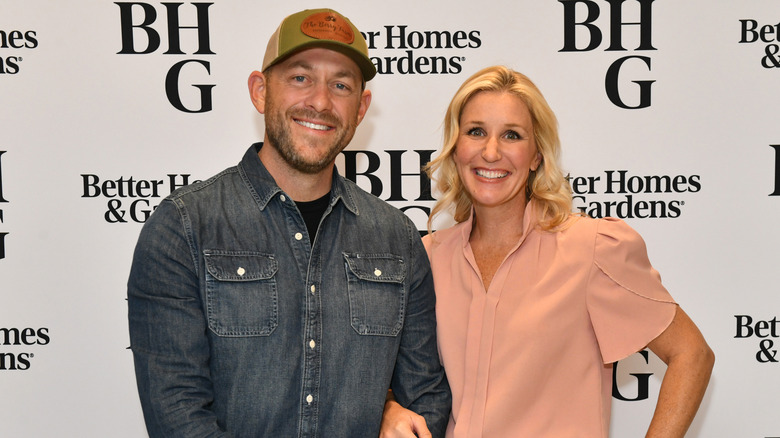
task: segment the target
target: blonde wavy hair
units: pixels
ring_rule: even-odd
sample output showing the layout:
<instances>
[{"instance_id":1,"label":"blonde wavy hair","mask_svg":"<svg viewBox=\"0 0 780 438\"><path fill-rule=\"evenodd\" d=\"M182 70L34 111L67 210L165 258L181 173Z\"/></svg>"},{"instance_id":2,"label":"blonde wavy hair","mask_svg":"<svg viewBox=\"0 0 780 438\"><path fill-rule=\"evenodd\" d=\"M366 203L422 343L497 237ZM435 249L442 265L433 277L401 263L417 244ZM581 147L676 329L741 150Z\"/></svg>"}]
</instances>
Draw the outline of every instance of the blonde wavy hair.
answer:
<instances>
[{"instance_id":1,"label":"blonde wavy hair","mask_svg":"<svg viewBox=\"0 0 780 438\"><path fill-rule=\"evenodd\" d=\"M560 144L557 119L540 91L527 76L503 66L492 66L483 69L473 75L462 84L449 104L444 121L444 140L442 150L438 157L427 164L424 169L428 176L436 182L436 187L441 194L428 219L428 229L431 233L432 220L438 214L454 206L454 220L459 223L467 220L472 208L472 202L461 181L453 158L460 129L460 118L464 107L473 96L481 92L490 91L511 93L519 97L528 108L531 115L535 142L542 159L533 179L529 178L530 189L526 200L534 199L538 207L538 224L544 230L553 230L561 226L572 213L572 196L570 186L564 176L560 166Z\"/></svg>"}]
</instances>

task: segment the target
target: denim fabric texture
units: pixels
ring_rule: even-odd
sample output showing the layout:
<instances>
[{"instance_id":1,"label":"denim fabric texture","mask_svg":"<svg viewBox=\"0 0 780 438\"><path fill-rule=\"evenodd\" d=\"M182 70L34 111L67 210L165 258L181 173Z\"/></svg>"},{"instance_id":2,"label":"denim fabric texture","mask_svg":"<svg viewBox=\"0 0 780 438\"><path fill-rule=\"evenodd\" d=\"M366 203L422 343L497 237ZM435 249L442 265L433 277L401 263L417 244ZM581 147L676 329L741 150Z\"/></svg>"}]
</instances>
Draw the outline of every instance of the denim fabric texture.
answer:
<instances>
[{"instance_id":1,"label":"denim fabric texture","mask_svg":"<svg viewBox=\"0 0 780 438\"><path fill-rule=\"evenodd\" d=\"M334 172L330 203L321 221L314 242L310 242L304 222L293 200L279 188L258 157L259 143L251 146L240 163L207 180L179 189L164 200L144 225L135 252L128 285L129 326L139 394L150 437L378 437L387 388L391 388L398 402L424 416L434 436L443 436L449 418L451 395L437 352L434 290L428 259L414 224L399 211L362 190Z\"/></svg>"}]
</instances>

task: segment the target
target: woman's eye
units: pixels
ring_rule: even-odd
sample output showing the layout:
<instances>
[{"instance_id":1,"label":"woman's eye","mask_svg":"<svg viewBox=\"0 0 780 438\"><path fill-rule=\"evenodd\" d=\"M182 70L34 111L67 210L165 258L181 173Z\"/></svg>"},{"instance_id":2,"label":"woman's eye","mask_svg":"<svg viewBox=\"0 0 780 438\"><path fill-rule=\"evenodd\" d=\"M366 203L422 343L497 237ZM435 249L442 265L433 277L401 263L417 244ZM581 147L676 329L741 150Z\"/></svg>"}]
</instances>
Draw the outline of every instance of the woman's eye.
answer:
<instances>
[{"instance_id":1,"label":"woman's eye","mask_svg":"<svg viewBox=\"0 0 780 438\"><path fill-rule=\"evenodd\" d=\"M484 136L484 131L480 128L472 128L467 131L467 135L474 136Z\"/></svg>"},{"instance_id":2,"label":"woman's eye","mask_svg":"<svg viewBox=\"0 0 780 438\"><path fill-rule=\"evenodd\" d=\"M513 131L508 131L507 133L506 131L505 137L508 139L514 140L518 140L522 139L522 135L521 137L517 132Z\"/></svg>"}]
</instances>

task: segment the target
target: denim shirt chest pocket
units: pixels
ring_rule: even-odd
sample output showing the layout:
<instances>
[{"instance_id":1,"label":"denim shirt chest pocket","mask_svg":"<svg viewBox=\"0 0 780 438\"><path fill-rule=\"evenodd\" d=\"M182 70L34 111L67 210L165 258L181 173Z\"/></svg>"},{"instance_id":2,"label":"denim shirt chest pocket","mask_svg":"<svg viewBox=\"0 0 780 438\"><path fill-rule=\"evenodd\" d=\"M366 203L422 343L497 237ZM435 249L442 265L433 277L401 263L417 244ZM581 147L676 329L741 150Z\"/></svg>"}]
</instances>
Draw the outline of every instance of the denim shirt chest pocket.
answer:
<instances>
[{"instance_id":1,"label":"denim shirt chest pocket","mask_svg":"<svg viewBox=\"0 0 780 438\"><path fill-rule=\"evenodd\" d=\"M354 254L344 253L350 308L351 325L359 335L397 336L403 325L405 312L406 294L404 283L406 268L401 257L388 254Z\"/></svg>"},{"instance_id":2,"label":"denim shirt chest pocket","mask_svg":"<svg viewBox=\"0 0 780 438\"><path fill-rule=\"evenodd\" d=\"M276 279L275 275L278 269L277 260L271 255L248 251L230 251L204 250L204 256L206 271L206 299L208 326L218 336L232 337L269 336L278 325L278 299Z\"/></svg>"}]
</instances>

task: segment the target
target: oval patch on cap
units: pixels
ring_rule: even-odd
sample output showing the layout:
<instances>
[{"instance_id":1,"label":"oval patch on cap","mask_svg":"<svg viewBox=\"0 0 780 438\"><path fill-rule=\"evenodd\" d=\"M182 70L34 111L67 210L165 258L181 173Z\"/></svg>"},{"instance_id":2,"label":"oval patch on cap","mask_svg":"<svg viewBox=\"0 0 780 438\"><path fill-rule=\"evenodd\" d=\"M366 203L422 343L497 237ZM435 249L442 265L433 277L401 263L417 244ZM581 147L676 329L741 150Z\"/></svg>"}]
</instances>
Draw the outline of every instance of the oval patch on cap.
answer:
<instances>
[{"instance_id":1,"label":"oval patch on cap","mask_svg":"<svg viewBox=\"0 0 780 438\"><path fill-rule=\"evenodd\" d=\"M354 40L354 33L348 23L339 15L333 12L326 11L313 14L306 18L301 24L301 31L308 36L317 39L324 39L331 40L348 44L352 44Z\"/></svg>"}]
</instances>

